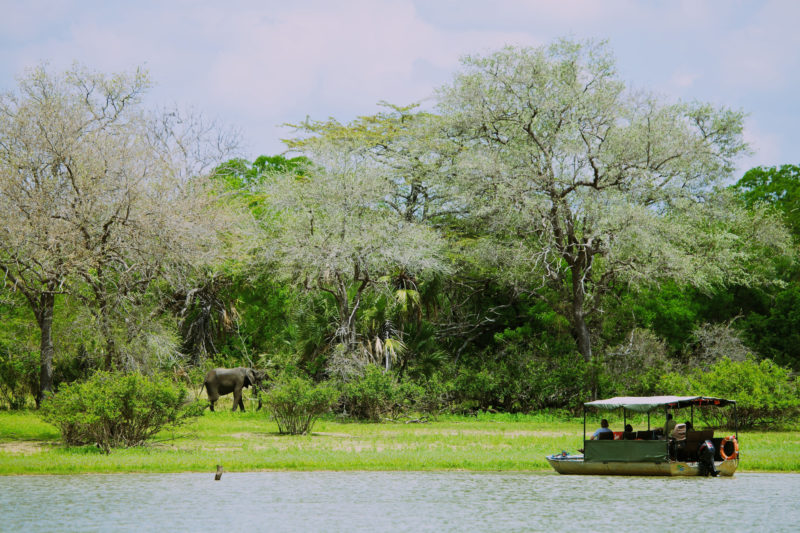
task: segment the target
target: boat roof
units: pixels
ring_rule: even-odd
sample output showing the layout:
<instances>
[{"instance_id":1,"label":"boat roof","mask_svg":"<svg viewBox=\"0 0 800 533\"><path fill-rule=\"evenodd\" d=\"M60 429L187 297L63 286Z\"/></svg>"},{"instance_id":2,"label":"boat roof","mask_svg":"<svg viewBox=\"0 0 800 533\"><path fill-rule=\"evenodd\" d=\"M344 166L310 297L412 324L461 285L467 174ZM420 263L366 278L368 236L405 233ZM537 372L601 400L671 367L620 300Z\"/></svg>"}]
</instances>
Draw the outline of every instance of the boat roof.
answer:
<instances>
[{"instance_id":1,"label":"boat roof","mask_svg":"<svg viewBox=\"0 0 800 533\"><path fill-rule=\"evenodd\" d=\"M660 407L679 408L704 405L724 406L737 403L733 400L719 398L700 396L651 396L649 397L617 397L589 402L584 403L585 406L601 409L610 410L621 408L639 412L648 412Z\"/></svg>"}]
</instances>

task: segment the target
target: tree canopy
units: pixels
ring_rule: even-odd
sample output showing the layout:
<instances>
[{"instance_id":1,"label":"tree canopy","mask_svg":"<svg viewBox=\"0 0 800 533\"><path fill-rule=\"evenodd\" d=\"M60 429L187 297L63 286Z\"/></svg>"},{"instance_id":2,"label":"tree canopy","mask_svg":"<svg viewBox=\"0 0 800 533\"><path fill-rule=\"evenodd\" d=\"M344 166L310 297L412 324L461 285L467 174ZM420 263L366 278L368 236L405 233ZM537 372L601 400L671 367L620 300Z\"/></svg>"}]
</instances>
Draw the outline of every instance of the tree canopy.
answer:
<instances>
[{"instance_id":1,"label":"tree canopy","mask_svg":"<svg viewBox=\"0 0 800 533\"><path fill-rule=\"evenodd\" d=\"M760 359L800 369L796 337L800 303L796 259L798 166L752 169L731 187L738 157L745 152L743 112L698 102L677 102L625 85L606 43L559 41L543 48L512 47L464 58L459 71L426 102L399 106L382 102L380 112L346 121L330 118L296 123L285 153L248 160L237 154L237 136L197 114L145 106L149 80L143 71L105 75L77 67L60 74L36 68L0 99L0 402L16 407L98 370L172 373L177 379L198 381L208 367L260 367L288 379L339 380L339 410L377 420L402 406L431 411L516 410L572 406L592 395L671 394L681 375L703 382L727 355L733 363L724 367L743 376ZM788 370L778 372L781 390L797 390Z\"/></svg>"}]
</instances>

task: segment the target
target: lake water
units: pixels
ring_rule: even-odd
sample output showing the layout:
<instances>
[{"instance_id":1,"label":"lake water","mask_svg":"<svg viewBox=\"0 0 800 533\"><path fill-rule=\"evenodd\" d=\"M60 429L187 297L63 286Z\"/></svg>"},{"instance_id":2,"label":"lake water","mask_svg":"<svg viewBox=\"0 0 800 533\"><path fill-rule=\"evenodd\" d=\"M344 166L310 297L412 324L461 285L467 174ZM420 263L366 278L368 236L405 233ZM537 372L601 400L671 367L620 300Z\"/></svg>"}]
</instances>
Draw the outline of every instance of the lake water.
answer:
<instances>
[{"instance_id":1,"label":"lake water","mask_svg":"<svg viewBox=\"0 0 800 533\"><path fill-rule=\"evenodd\" d=\"M547 473L399 472L307 472L225 473L219 482L210 474L151 474L0 477L0 531L17 532L54 531L189 531L196 532L257 531L558 531L570 530L613 531L800 531L800 474L737 474L732 478L670 478L567 476Z\"/></svg>"}]
</instances>

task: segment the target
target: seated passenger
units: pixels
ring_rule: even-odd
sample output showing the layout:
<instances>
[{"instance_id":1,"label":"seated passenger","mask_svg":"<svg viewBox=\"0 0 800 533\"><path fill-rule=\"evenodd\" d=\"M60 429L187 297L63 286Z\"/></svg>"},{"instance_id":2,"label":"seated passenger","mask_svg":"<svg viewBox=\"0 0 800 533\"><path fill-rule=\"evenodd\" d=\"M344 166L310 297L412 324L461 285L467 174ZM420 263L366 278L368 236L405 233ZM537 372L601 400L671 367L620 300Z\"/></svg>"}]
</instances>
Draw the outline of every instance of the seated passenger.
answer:
<instances>
[{"instance_id":1,"label":"seated passenger","mask_svg":"<svg viewBox=\"0 0 800 533\"><path fill-rule=\"evenodd\" d=\"M632 426L630 424L626 424L625 429L623 433L623 440L636 440L637 435L636 434L633 430Z\"/></svg>"},{"instance_id":2,"label":"seated passenger","mask_svg":"<svg viewBox=\"0 0 800 533\"><path fill-rule=\"evenodd\" d=\"M670 436L676 424L672 414L668 413L666 416L666 422L664 428L664 438Z\"/></svg>"},{"instance_id":3,"label":"seated passenger","mask_svg":"<svg viewBox=\"0 0 800 533\"><path fill-rule=\"evenodd\" d=\"M687 428L686 424L676 424L670 436L677 441L686 440Z\"/></svg>"},{"instance_id":4,"label":"seated passenger","mask_svg":"<svg viewBox=\"0 0 800 533\"><path fill-rule=\"evenodd\" d=\"M609 424L607 419L601 419L601 427L592 435L591 440L598 440L601 438L600 435L606 433L611 434L611 438L613 438L613 432L609 428ZM609 438L608 436L604 438Z\"/></svg>"}]
</instances>

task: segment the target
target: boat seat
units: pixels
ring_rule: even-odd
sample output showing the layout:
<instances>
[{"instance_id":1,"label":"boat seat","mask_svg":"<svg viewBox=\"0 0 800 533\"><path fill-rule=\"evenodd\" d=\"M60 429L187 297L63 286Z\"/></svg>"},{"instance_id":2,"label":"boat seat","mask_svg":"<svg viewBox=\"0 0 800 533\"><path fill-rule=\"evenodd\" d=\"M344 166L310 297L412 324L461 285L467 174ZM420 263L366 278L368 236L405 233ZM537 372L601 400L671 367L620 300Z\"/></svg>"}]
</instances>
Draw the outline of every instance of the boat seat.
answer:
<instances>
[{"instance_id":1,"label":"boat seat","mask_svg":"<svg viewBox=\"0 0 800 533\"><path fill-rule=\"evenodd\" d=\"M651 430L647 430L641 431L636 432L637 436L636 438L639 440L654 440L654 432Z\"/></svg>"},{"instance_id":2,"label":"boat seat","mask_svg":"<svg viewBox=\"0 0 800 533\"><path fill-rule=\"evenodd\" d=\"M687 431L687 440L689 440L701 442L707 440L713 439L713 435L714 431L715 430L711 429L706 430L696 431Z\"/></svg>"},{"instance_id":3,"label":"boat seat","mask_svg":"<svg viewBox=\"0 0 800 533\"><path fill-rule=\"evenodd\" d=\"M636 440L637 436L637 434L634 430L630 432L624 432L623 435L623 440Z\"/></svg>"},{"instance_id":4,"label":"boat seat","mask_svg":"<svg viewBox=\"0 0 800 533\"><path fill-rule=\"evenodd\" d=\"M614 440L614 433L612 432L603 432L598 435L598 439L596 440Z\"/></svg>"},{"instance_id":5,"label":"boat seat","mask_svg":"<svg viewBox=\"0 0 800 533\"><path fill-rule=\"evenodd\" d=\"M697 451L701 443L705 441L713 438L713 428L712 430L692 431L687 432L687 435L685 441L678 441L684 451L686 460L691 461L697 461Z\"/></svg>"}]
</instances>

